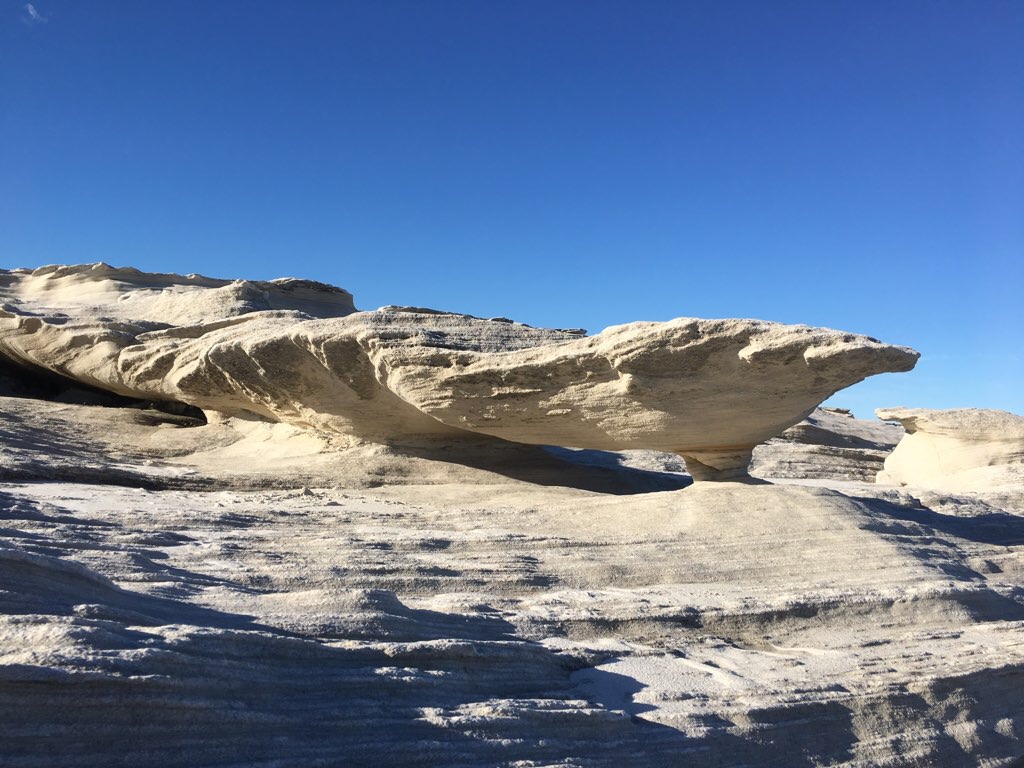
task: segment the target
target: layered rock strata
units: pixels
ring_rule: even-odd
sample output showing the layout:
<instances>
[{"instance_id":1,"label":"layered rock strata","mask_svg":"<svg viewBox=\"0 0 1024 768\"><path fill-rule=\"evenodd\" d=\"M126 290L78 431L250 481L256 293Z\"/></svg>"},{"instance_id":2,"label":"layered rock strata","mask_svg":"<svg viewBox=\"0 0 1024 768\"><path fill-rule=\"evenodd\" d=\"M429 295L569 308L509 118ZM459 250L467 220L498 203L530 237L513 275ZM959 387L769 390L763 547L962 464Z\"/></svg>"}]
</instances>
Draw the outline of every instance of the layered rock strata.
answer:
<instances>
[{"instance_id":1,"label":"layered rock strata","mask_svg":"<svg viewBox=\"0 0 1024 768\"><path fill-rule=\"evenodd\" d=\"M696 480L745 477L753 447L800 421L828 396L873 374L911 370L918 356L913 350L834 330L739 319L708 320L689 318L614 326L595 336L416 308L387 307L373 312L356 312L348 293L326 285L289 279L260 283L160 275L95 265L0 272L0 354L19 364L38 368L125 396L178 401L227 416L250 415L341 433L355 442L409 443L489 437L522 443L609 450L644 448L679 453Z\"/></svg>"},{"instance_id":2,"label":"layered rock strata","mask_svg":"<svg viewBox=\"0 0 1024 768\"><path fill-rule=\"evenodd\" d=\"M877 475L883 468L884 461L905 434L902 427L876 420L857 419L849 411L831 408L818 408L804 420L756 448L751 468L752 475L763 478L828 480L874 482Z\"/></svg>"}]
</instances>

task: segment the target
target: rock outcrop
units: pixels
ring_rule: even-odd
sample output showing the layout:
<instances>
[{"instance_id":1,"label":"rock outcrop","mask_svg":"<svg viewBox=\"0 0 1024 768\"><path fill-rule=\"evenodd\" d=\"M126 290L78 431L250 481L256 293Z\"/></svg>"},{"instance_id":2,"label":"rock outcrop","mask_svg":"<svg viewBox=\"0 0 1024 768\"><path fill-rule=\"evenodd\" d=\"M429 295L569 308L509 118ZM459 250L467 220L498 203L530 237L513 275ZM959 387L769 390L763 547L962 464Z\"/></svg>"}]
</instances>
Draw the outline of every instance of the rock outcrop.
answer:
<instances>
[{"instance_id":1,"label":"rock outcrop","mask_svg":"<svg viewBox=\"0 0 1024 768\"><path fill-rule=\"evenodd\" d=\"M884 463L884 469L878 476L878 483L905 485L949 491L986 491L1006 488L1024 490L1024 417L999 410L967 409L937 410L900 408L876 409L876 414L880 419L899 422L907 433Z\"/></svg>"},{"instance_id":2,"label":"rock outcrop","mask_svg":"<svg viewBox=\"0 0 1024 768\"><path fill-rule=\"evenodd\" d=\"M51 324L59 319L81 322L91 319L108 323L122 322L131 325L148 324L151 328L196 325L262 311L290 310L316 317L338 317L356 312L351 294L345 290L319 282L289 278L261 281L215 279L194 274L186 275L147 273L131 268L118 268L102 263L88 265L48 266L35 269L0 270L0 302L15 305L4 309L14 312L18 306L47 316Z\"/></svg>"},{"instance_id":3,"label":"rock outcrop","mask_svg":"<svg viewBox=\"0 0 1024 768\"><path fill-rule=\"evenodd\" d=\"M225 415L250 415L332 431L362 442L394 443L491 437L514 442L607 450L643 448L680 453L695 479L726 479L745 476L753 447L797 423L834 392L876 373L911 370L918 356L913 350L834 330L739 319L707 320L689 318L614 326L595 336L415 308L388 307L372 312L355 312L349 293L321 284L286 279L264 283L159 275L95 265L0 272L0 356L124 396L178 401Z\"/></svg>"},{"instance_id":4,"label":"rock outcrop","mask_svg":"<svg viewBox=\"0 0 1024 768\"><path fill-rule=\"evenodd\" d=\"M874 482L876 476L883 468L884 461L905 434L901 427L876 420L857 419L849 411L831 408L818 408L805 419L755 449L751 472L755 476L764 478L829 480Z\"/></svg>"}]
</instances>

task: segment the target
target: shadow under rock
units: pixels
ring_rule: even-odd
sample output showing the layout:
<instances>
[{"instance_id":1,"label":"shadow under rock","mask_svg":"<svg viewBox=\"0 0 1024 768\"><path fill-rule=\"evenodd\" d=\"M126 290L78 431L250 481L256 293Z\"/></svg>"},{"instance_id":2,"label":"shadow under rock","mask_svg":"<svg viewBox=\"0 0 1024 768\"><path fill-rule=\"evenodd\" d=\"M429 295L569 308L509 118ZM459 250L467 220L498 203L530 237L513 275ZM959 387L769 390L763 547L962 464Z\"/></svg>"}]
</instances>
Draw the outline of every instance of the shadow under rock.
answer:
<instances>
[{"instance_id":1,"label":"shadow under rock","mask_svg":"<svg viewBox=\"0 0 1024 768\"><path fill-rule=\"evenodd\" d=\"M214 486L213 480L201 477L183 477L159 475L125 465L131 459L119 456L119 449L109 444L125 423L154 428L161 424L173 424L179 427L195 426L205 423L205 418L179 414L184 404L128 400L111 395L115 400L109 403L69 400L71 404L96 408L108 423L102 434L107 437L97 440L95 434L76 422L74 412L50 412L50 401L33 396L12 397L0 392L0 482L57 481L135 487L156 490L179 488L198 490ZM141 462L146 456L139 455L134 459Z\"/></svg>"},{"instance_id":2,"label":"shadow under rock","mask_svg":"<svg viewBox=\"0 0 1024 768\"><path fill-rule=\"evenodd\" d=\"M495 473L511 479L546 486L557 486L616 495L629 495L682 489L692 484L692 478L685 474L647 470L625 466L621 455L613 452L518 444L495 438L491 440L474 440L465 442L391 446L397 453L416 458L462 465L474 469Z\"/></svg>"},{"instance_id":3,"label":"shadow under rock","mask_svg":"<svg viewBox=\"0 0 1024 768\"><path fill-rule=\"evenodd\" d=\"M214 480L201 477L179 477L148 474L118 465L118 460L108 455L103 447L84 437L67 432L53 433L27 422L23 417L9 411L2 411L0 415L4 425L0 429L0 449L7 449L9 458L0 457L0 482L20 483L37 481L83 483L141 488L148 490L184 489L197 490L216 487ZM148 419L148 415L142 414L141 418Z\"/></svg>"}]
</instances>

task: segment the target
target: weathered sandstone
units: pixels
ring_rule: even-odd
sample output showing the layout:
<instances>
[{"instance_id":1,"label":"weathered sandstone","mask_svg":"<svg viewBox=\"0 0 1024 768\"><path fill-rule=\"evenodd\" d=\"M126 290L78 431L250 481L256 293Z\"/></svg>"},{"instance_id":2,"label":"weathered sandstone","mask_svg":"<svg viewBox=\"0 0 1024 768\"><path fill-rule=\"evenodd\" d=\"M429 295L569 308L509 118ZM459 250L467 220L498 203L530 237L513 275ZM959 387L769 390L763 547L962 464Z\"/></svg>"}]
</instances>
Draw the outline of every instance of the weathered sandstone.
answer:
<instances>
[{"instance_id":1,"label":"weathered sandstone","mask_svg":"<svg viewBox=\"0 0 1024 768\"><path fill-rule=\"evenodd\" d=\"M0 353L13 360L125 396L179 401L225 415L248 415L336 432L356 442L409 443L426 440L455 440L484 435L520 443L612 450L643 448L680 453L695 479L726 479L745 476L753 447L797 423L834 392L877 373L910 370L919 355L910 349L835 330L740 319L707 320L688 318L614 326L594 336L423 309L388 307L372 312L355 312L348 293L319 284L287 279L263 283L158 275L95 265L0 273Z\"/></svg>"},{"instance_id":2,"label":"weathered sandstone","mask_svg":"<svg viewBox=\"0 0 1024 768\"><path fill-rule=\"evenodd\" d=\"M769 479L806 479L874 482L876 475L882 470L884 461L905 434L902 427L875 420L857 419L850 412L831 408L818 408L805 419L755 449L751 472L754 476Z\"/></svg>"},{"instance_id":3,"label":"weathered sandstone","mask_svg":"<svg viewBox=\"0 0 1024 768\"><path fill-rule=\"evenodd\" d=\"M882 420L900 422L907 433L884 463L885 467L878 477L878 482L954 491L984 491L1002 487L1024 489L1024 417L999 410L967 409L937 410L900 408L876 409L876 415Z\"/></svg>"}]
</instances>

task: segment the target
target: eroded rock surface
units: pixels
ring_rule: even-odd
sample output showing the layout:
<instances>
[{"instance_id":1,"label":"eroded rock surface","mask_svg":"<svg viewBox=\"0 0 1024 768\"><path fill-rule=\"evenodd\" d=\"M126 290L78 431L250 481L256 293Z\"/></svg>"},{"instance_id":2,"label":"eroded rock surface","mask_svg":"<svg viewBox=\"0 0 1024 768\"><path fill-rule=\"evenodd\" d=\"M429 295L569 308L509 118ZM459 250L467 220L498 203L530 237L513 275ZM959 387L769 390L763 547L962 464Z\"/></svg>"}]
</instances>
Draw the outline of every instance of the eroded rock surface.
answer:
<instances>
[{"instance_id":1,"label":"eroded rock surface","mask_svg":"<svg viewBox=\"0 0 1024 768\"><path fill-rule=\"evenodd\" d=\"M113 370L139 352L138 381L157 383L160 359L168 360L167 396L193 390L241 409L236 417L202 419L139 400L37 399L39 384L12 376L11 396L0 396L0 764L24 768L136 766L508 766L775 766L1012 766L1024 759L1024 591L1024 519L993 503L972 503L966 518L961 497L831 478L845 469L829 450L843 450L850 467L864 468L902 429L820 409L763 448L774 463L772 483L688 483L678 455L645 449L618 452L523 445L456 428L420 445L354 444L330 402L278 400L309 372L299 351L272 368L275 346L325 356L323 382L341 376L329 341L310 347L310 327L338 322L291 310L252 313L253 328L268 317L274 330L264 341L241 333L250 320L223 327L222 347L165 327L166 358L148 356L144 331L117 355ZM390 388L400 355L362 353L393 345L406 355L516 356L548 344L560 350L559 333L501 323L503 339L484 321L441 315L426 329L408 318L430 312L386 310L350 343L366 360L369 401L389 391L398 405L430 418ZM233 367L248 348L264 370ZM118 380L130 393L151 388Z\"/></svg>"},{"instance_id":2,"label":"eroded rock surface","mask_svg":"<svg viewBox=\"0 0 1024 768\"><path fill-rule=\"evenodd\" d=\"M762 478L819 479L874 482L876 476L883 468L884 461L905 434L902 427L876 420L857 419L848 411L831 408L818 408L805 419L755 449L751 473Z\"/></svg>"},{"instance_id":3,"label":"eroded rock surface","mask_svg":"<svg viewBox=\"0 0 1024 768\"><path fill-rule=\"evenodd\" d=\"M825 766L1015 765L1023 755L1024 611L1018 600L1024 567L1022 519L998 513L979 520L952 519L904 499L855 498L824 488L710 482L681 492L615 496L507 481L494 485L229 491L218 484L205 492L40 482L0 485L0 762L25 768L133 766L511 766ZM92 430L118 410L96 407Z\"/></svg>"},{"instance_id":4,"label":"eroded rock surface","mask_svg":"<svg viewBox=\"0 0 1024 768\"><path fill-rule=\"evenodd\" d=\"M388 307L372 312L355 312L348 293L327 286L289 279L263 283L158 275L96 265L7 272L0 277L0 355L125 396L179 401L228 416L249 415L337 432L356 442L409 443L426 440L450 441L483 435L520 443L605 450L652 449L682 454L694 479L724 479L745 476L753 447L801 420L830 395L873 374L912 369L918 353L851 333L753 320L681 318L666 322L639 322L609 328L594 337L424 309Z\"/></svg>"},{"instance_id":5,"label":"eroded rock surface","mask_svg":"<svg viewBox=\"0 0 1024 768\"><path fill-rule=\"evenodd\" d=\"M981 491L1016 490L1024 497L1024 417L1003 411L978 409L937 410L902 408L876 409L876 414L880 419L899 422L907 433L885 462L884 471L879 474L878 482L951 491Z\"/></svg>"}]
</instances>

